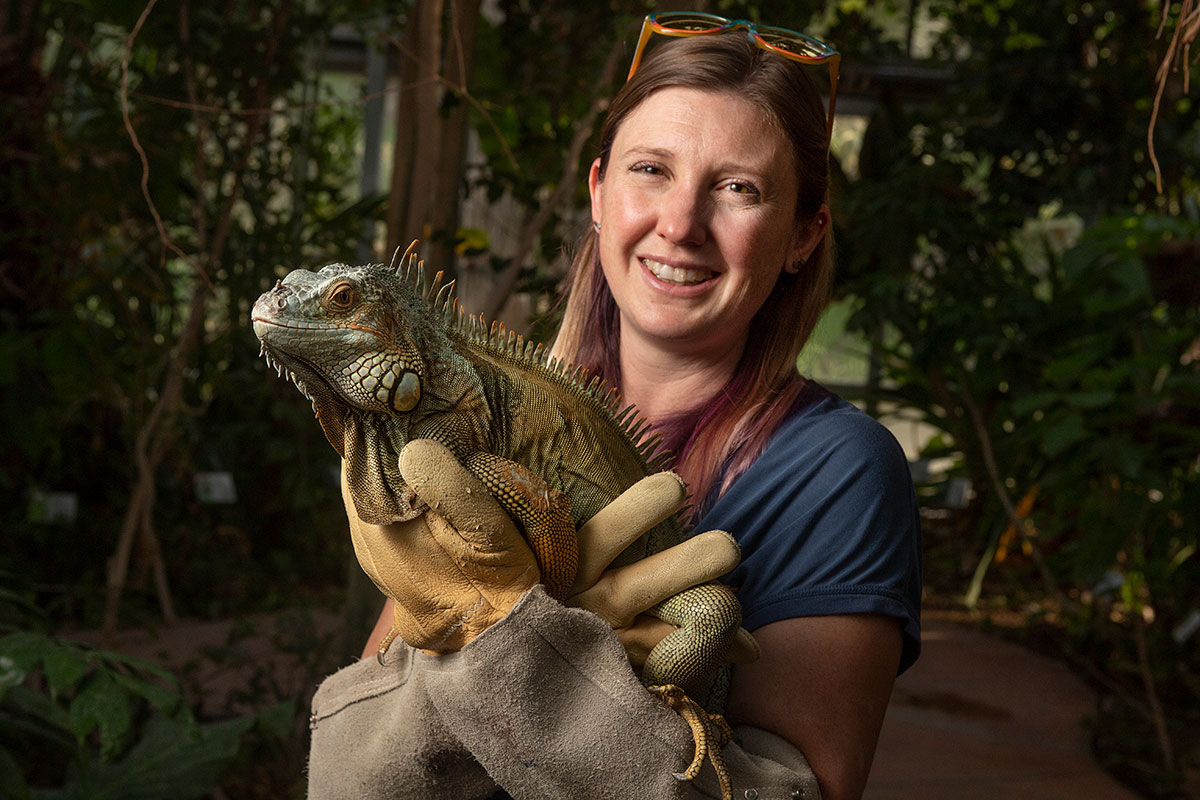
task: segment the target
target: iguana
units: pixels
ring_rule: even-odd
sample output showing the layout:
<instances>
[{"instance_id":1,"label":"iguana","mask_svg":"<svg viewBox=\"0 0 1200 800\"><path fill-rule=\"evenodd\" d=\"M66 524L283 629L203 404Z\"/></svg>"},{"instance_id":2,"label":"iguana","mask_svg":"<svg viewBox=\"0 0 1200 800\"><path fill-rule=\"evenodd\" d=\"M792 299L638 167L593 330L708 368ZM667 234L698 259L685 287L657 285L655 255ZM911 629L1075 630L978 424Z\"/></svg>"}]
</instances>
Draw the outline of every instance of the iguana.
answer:
<instances>
[{"instance_id":1,"label":"iguana","mask_svg":"<svg viewBox=\"0 0 1200 800\"><path fill-rule=\"evenodd\" d=\"M399 475L398 455L407 442L425 437L443 443L489 490L521 528L535 556L548 592L561 600L573 584L578 554L575 529L642 477L667 468L670 456L656 450L657 437L646 437L648 424L597 378L550 357L540 345L463 312L439 273L429 285L411 249L398 266L333 264L317 272L294 270L256 301L251 319L268 363L287 375L309 399L332 447L345 459L348 485L358 515L367 523L381 524L412 519L426 510ZM682 629L652 650L641 675L643 683L680 712L692 727L697 747L693 764L678 778L695 778L707 753L717 769L724 797L731 793L719 746L710 747L710 737L728 738L725 721L689 700L713 678L740 630L741 610L731 588L705 583L669 598L647 612ZM622 554L617 563L628 563L682 541L691 533L677 514L650 530ZM385 652L396 628L380 648Z\"/></svg>"}]
</instances>

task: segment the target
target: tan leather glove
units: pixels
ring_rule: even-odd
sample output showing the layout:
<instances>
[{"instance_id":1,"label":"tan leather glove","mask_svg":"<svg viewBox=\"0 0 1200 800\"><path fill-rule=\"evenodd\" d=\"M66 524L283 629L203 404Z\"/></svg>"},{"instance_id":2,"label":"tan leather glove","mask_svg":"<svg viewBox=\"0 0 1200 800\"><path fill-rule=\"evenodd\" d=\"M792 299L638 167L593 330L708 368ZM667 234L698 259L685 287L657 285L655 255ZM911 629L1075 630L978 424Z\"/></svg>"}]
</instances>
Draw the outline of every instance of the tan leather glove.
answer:
<instances>
[{"instance_id":1,"label":"tan leather glove","mask_svg":"<svg viewBox=\"0 0 1200 800\"><path fill-rule=\"evenodd\" d=\"M713 530L699 533L679 544L628 565L609 569L610 563L641 534L676 512L686 500L686 485L675 473L663 472L642 479L590 519L579 530L580 558L578 575L567 605L592 611L613 627L634 664L640 668L653 648L676 627L642 612L680 591L713 580L735 568L741 559L737 541L725 531ZM759 649L752 637L743 629L729 655L731 663L747 663L758 658Z\"/></svg>"},{"instance_id":2,"label":"tan leather glove","mask_svg":"<svg viewBox=\"0 0 1200 800\"><path fill-rule=\"evenodd\" d=\"M397 635L411 646L434 653L457 651L501 618L526 591L540 581L537 563L516 527L475 476L463 468L447 448L430 440L417 440L405 446L400 457L401 475L430 509L411 521L378 525L368 524L358 518L350 495L344 462L341 485L354 549L360 565L383 593L394 600L393 627L379 648L381 656Z\"/></svg>"},{"instance_id":3,"label":"tan leather glove","mask_svg":"<svg viewBox=\"0 0 1200 800\"><path fill-rule=\"evenodd\" d=\"M378 526L362 522L355 513L343 468L342 486L355 552L363 568L381 590L395 601L392 632L380 648L382 654L396 634L411 646L435 653L457 651L505 615L521 596L540 580L536 560L512 522L481 484L445 447L428 439L409 442L400 455L400 470L405 481L431 509L412 521ZM607 569L614 558L644 532L674 512L686 498L682 480L668 472L642 479L580 528L580 560L578 576L567 603L593 612L613 626L635 665L641 666L647 654L674 626L639 614L671 595L726 573L738 563L740 554L733 538L722 531L709 531L626 567ZM758 649L746 633L732 658L736 662L754 659Z\"/></svg>"}]
</instances>

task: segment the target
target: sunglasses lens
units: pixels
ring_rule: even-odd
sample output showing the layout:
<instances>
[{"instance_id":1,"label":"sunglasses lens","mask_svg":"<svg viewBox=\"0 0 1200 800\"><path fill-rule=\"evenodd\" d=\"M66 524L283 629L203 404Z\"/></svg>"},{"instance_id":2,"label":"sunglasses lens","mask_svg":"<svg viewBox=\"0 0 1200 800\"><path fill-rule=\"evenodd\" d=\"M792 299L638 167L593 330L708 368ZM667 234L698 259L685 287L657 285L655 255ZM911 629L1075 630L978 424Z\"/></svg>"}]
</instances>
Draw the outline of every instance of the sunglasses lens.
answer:
<instances>
[{"instance_id":1,"label":"sunglasses lens","mask_svg":"<svg viewBox=\"0 0 1200 800\"><path fill-rule=\"evenodd\" d=\"M694 12L678 12L676 13L662 13L654 15L653 22L660 27L667 30L686 32L701 32L719 29L730 22L727 19L716 15Z\"/></svg>"},{"instance_id":2,"label":"sunglasses lens","mask_svg":"<svg viewBox=\"0 0 1200 800\"><path fill-rule=\"evenodd\" d=\"M759 26L756 32L760 39L772 46L800 56L811 58L824 58L832 55L830 48L817 41L787 29L767 26Z\"/></svg>"}]
</instances>

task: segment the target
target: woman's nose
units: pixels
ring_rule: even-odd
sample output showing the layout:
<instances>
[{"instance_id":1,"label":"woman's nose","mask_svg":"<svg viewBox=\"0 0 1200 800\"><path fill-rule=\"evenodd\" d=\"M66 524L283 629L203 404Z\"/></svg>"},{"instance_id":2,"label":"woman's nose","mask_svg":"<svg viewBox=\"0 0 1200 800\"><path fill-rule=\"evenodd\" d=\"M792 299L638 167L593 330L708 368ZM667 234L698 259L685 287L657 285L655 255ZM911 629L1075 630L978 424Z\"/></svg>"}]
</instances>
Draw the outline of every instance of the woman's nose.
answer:
<instances>
[{"instance_id":1,"label":"woman's nose","mask_svg":"<svg viewBox=\"0 0 1200 800\"><path fill-rule=\"evenodd\" d=\"M707 239L704 199L701 193L683 184L678 184L664 194L658 212L656 232L659 236L673 244L700 245Z\"/></svg>"}]
</instances>

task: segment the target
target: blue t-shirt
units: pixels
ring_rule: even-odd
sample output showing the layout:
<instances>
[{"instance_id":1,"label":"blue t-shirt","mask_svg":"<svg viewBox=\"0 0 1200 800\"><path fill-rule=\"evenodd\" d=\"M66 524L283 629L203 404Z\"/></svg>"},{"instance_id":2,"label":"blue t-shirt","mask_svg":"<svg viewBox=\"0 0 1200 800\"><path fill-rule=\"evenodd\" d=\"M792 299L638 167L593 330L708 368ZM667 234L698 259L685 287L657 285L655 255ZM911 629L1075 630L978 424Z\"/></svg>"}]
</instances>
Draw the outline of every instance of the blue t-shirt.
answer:
<instances>
[{"instance_id":1,"label":"blue t-shirt","mask_svg":"<svg viewBox=\"0 0 1200 800\"><path fill-rule=\"evenodd\" d=\"M792 617L855 613L880 613L898 618L902 623L903 647L899 669L901 673L915 661L920 651L921 537L918 507L906 457L891 432L867 414L811 381L799 398L795 412L775 432L762 454L700 518L695 530L721 529L732 533L742 549L742 563L722 580L737 588L747 630Z\"/></svg>"}]
</instances>

